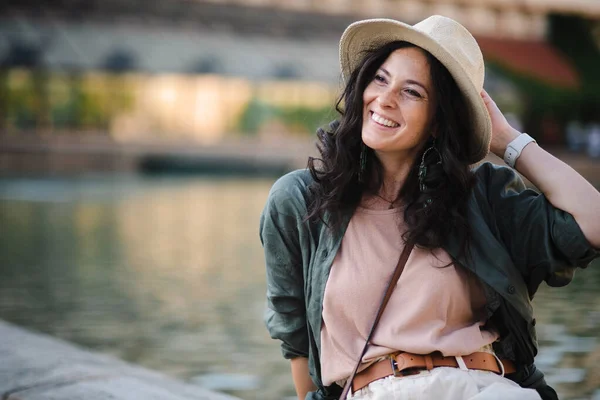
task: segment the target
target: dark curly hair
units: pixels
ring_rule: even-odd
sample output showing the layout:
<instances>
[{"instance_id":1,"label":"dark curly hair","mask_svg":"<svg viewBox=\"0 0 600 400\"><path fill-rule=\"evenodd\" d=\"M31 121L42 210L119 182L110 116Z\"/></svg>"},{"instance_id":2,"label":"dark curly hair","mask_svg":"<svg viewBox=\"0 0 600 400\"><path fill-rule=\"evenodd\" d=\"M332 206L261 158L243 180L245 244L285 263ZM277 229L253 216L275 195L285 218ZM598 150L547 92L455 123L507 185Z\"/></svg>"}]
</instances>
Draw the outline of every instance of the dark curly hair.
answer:
<instances>
[{"instance_id":1,"label":"dark curly hair","mask_svg":"<svg viewBox=\"0 0 600 400\"><path fill-rule=\"evenodd\" d=\"M463 236L462 253L466 251L470 233L467 218L467 204L474 180L468 160L468 138L473 128L466 101L447 69L429 53L423 50L429 62L432 85L435 91L436 106L432 126L435 131L435 146L441 156L441 164L437 163L439 157L437 152L431 151L426 154L427 175L425 180L426 190L421 192L418 182L418 171L422 156L431 143L427 143L416 159L398 196L405 205L404 219L408 229L404 235L404 240L410 240L421 247L431 249L442 247L455 228ZM314 180L310 188L312 194L306 219L312 221L326 221L331 229L340 228L342 214L356 209L364 193L377 193L383 182L383 167L372 150L367 147L367 159L364 182L359 181L360 155L362 144L361 133L363 121L363 93L378 69L394 50L415 46L407 42L395 41L366 52L361 63L351 74L343 91L336 104L336 108L340 116L325 129L321 128L317 131L319 158L309 158L308 167Z\"/></svg>"}]
</instances>

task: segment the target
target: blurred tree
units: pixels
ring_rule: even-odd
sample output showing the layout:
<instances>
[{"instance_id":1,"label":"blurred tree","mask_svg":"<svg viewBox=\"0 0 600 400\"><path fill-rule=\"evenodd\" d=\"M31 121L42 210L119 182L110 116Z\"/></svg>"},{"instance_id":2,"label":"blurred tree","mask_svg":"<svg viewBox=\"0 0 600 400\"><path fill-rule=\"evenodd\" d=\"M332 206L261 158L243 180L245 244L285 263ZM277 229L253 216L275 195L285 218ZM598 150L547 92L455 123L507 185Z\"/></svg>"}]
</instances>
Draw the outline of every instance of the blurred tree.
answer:
<instances>
[{"instance_id":1,"label":"blurred tree","mask_svg":"<svg viewBox=\"0 0 600 400\"><path fill-rule=\"evenodd\" d=\"M577 90L555 86L539 80L537 78L515 72L494 62L488 62L487 67L499 74L501 74L515 84L518 88L522 98L522 109L520 113L522 120L523 129L542 143L556 144L563 141L564 137L560 133L562 127L576 115L579 94Z\"/></svg>"},{"instance_id":2,"label":"blurred tree","mask_svg":"<svg viewBox=\"0 0 600 400\"><path fill-rule=\"evenodd\" d=\"M57 126L71 130L98 131L108 134L112 120L117 114L125 112L130 109L133 103L133 95L125 77L120 75L85 75L75 72L71 72L68 77L68 94L66 98L56 104L53 117Z\"/></svg>"},{"instance_id":3,"label":"blurred tree","mask_svg":"<svg viewBox=\"0 0 600 400\"><path fill-rule=\"evenodd\" d=\"M524 109L522 114L524 129L541 142L559 143L564 141L565 137L563 133L566 124L571 121L579 121L585 123L600 122L600 81L597 76L600 69L600 49L593 36L593 22L576 16L566 15L551 15L550 19L548 41L571 61L579 75L580 84L578 88L571 89L546 83L533 77L514 72L496 63L487 63L491 69L499 71L518 86L524 101Z\"/></svg>"},{"instance_id":4,"label":"blurred tree","mask_svg":"<svg viewBox=\"0 0 600 400\"><path fill-rule=\"evenodd\" d=\"M7 114L6 125L8 130L31 130L35 127L34 92L30 71L14 69L7 71L7 89L6 116Z\"/></svg>"},{"instance_id":5,"label":"blurred tree","mask_svg":"<svg viewBox=\"0 0 600 400\"><path fill-rule=\"evenodd\" d=\"M251 134L255 134L259 132L262 127L269 123L276 121L282 124L285 128L286 132L281 132L282 134L286 133L311 134L318 128L334 118L332 115L333 111L330 107L312 108L304 106L293 106L281 107L270 105L253 98L248 104L242 114L238 123L238 128L242 133Z\"/></svg>"},{"instance_id":6,"label":"blurred tree","mask_svg":"<svg viewBox=\"0 0 600 400\"><path fill-rule=\"evenodd\" d=\"M69 81L69 97L66 109L67 115L65 126L73 130L81 130L100 129L104 128L103 107L94 88L87 85L83 75L76 72L70 74Z\"/></svg>"},{"instance_id":7,"label":"blurred tree","mask_svg":"<svg viewBox=\"0 0 600 400\"><path fill-rule=\"evenodd\" d=\"M54 127L60 130L70 129L74 129L76 125L75 120L74 101L74 97L75 88L80 87L82 78L80 72L75 69L71 69L63 76L54 76L52 80L51 103L52 115L52 119Z\"/></svg>"},{"instance_id":8,"label":"blurred tree","mask_svg":"<svg viewBox=\"0 0 600 400\"><path fill-rule=\"evenodd\" d=\"M2 65L0 65L0 135L6 132L8 120L9 96L10 96L8 84L9 74L9 70Z\"/></svg>"},{"instance_id":9,"label":"blurred tree","mask_svg":"<svg viewBox=\"0 0 600 400\"><path fill-rule=\"evenodd\" d=\"M34 127L42 131L47 131L51 129L50 105L48 95L48 88L49 74L44 65L42 46L18 40L10 39L9 48L4 58L0 63L3 70L5 71L0 79L4 79L3 85L8 85L8 74L7 70L18 68L29 70L32 72L28 77L31 81L31 92L27 95L31 96L31 102L32 112L35 123L30 125L30 119L28 113L24 110L17 110L16 120L18 126L25 129L29 129ZM6 126L7 122L9 105L8 104L11 100L10 92L7 91L4 100L0 100L0 112L4 121L2 125Z\"/></svg>"},{"instance_id":10,"label":"blurred tree","mask_svg":"<svg viewBox=\"0 0 600 400\"><path fill-rule=\"evenodd\" d=\"M32 76L34 92L34 106L36 117L36 127L39 132L49 132L52 128L51 113L48 93L49 73L47 69L43 68L37 68L32 71Z\"/></svg>"},{"instance_id":11,"label":"blurred tree","mask_svg":"<svg viewBox=\"0 0 600 400\"><path fill-rule=\"evenodd\" d=\"M293 107L289 108L285 108L281 110L282 119L293 133L309 134L313 134L319 126L322 126L333 119L333 111L331 107L325 107L316 109L305 107Z\"/></svg>"},{"instance_id":12,"label":"blurred tree","mask_svg":"<svg viewBox=\"0 0 600 400\"><path fill-rule=\"evenodd\" d=\"M133 95L125 77L110 75L85 75L77 71L70 71L65 77L56 76L54 82L56 87L53 99L52 116L54 123L57 128L73 131L87 131L92 130L108 133L113 119L116 115L130 109L133 102Z\"/></svg>"},{"instance_id":13,"label":"blurred tree","mask_svg":"<svg viewBox=\"0 0 600 400\"><path fill-rule=\"evenodd\" d=\"M491 71L496 72L506 77L518 87L523 101L523 107L521 114L524 129L541 142L556 144L561 143L565 140L564 129L567 123L574 120L587 123L600 121L600 81L597 76L600 69L600 49L593 36L593 21L589 21L577 16L551 15L550 19L548 41L572 62L579 75L579 87L575 88L562 87L555 84L545 82L536 77L516 72L498 62L487 62L487 66Z\"/></svg>"},{"instance_id":14,"label":"blurred tree","mask_svg":"<svg viewBox=\"0 0 600 400\"><path fill-rule=\"evenodd\" d=\"M574 117L585 123L600 122L600 81L599 77L600 67L600 46L594 37L594 31L597 27L597 22L570 15L551 15L550 22L549 41L570 58L577 68L581 77L581 87L573 100L577 111Z\"/></svg>"},{"instance_id":15,"label":"blurred tree","mask_svg":"<svg viewBox=\"0 0 600 400\"><path fill-rule=\"evenodd\" d=\"M242 114L238 123L238 128L240 132L253 135L257 133L262 125L271 120L277 118L277 112L275 108L264 103L253 97L248 103Z\"/></svg>"}]
</instances>

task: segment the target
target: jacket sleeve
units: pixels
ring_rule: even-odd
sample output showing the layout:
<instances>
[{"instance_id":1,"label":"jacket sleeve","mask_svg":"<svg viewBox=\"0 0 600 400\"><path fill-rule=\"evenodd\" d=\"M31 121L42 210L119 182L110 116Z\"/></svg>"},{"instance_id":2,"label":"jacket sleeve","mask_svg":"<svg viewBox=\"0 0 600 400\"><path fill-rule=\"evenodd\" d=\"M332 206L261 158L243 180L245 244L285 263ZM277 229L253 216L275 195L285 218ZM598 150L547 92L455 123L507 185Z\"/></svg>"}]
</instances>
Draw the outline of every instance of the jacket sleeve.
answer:
<instances>
[{"instance_id":1,"label":"jacket sleeve","mask_svg":"<svg viewBox=\"0 0 600 400\"><path fill-rule=\"evenodd\" d=\"M497 232L510 254L513 261L521 270L528 283L530 294L534 293L543 279L551 286L563 286L570 282L576 268L585 268L595 258L600 256L600 252L593 248L583 234L579 226L571 214L553 206L544 195L526 187L522 179L512 168L495 166L490 163L484 163L477 171L480 185L485 185L481 190L485 191Z\"/></svg>"},{"instance_id":2,"label":"jacket sleeve","mask_svg":"<svg viewBox=\"0 0 600 400\"><path fill-rule=\"evenodd\" d=\"M288 187L291 179L287 176L277 181L271 190L260 220L260 236L264 250L266 266L267 300L267 308L265 314L265 322L271 337L282 341L281 347L284 358L308 357L308 332L306 320L302 255L300 244L300 229L304 213L303 206L299 200L293 197Z\"/></svg>"}]
</instances>

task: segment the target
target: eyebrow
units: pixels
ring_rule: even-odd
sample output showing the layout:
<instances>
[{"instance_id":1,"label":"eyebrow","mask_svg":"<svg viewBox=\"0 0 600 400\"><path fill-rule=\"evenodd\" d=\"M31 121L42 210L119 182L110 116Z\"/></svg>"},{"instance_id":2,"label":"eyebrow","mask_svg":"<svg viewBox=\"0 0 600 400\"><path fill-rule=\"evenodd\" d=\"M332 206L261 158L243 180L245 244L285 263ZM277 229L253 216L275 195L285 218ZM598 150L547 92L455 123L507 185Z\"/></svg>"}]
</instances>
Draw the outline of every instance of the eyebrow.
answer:
<instances>
[{"instance_id":1,"label":"eyebrow","mask_svg":"<svg viewBox=\"0 0 600 400\"><path fill-rule=\"evenodd\" d=\"M422 87L428 94L428 91L424 84L418 81L410 79L406 80L406 83L413 84ZM391 77L391 74L385 68L381 67L380 69L383 73L389 77Z\"/></svg>"}]
</instances>

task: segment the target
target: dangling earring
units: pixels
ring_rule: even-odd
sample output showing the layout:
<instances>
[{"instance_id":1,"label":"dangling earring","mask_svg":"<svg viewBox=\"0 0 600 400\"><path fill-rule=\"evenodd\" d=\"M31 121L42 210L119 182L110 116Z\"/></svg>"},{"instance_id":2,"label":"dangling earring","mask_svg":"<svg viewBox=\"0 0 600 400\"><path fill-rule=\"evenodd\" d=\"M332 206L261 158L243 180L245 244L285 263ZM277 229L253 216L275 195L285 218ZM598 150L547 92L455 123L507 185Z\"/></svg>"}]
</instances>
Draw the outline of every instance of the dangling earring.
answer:
<instances>
[{"instance_id":1,"label":"dangling earring","mask_svg":"<svg viewBox=\"0 0 600 400\"><path fill-rule=\"evenodd\" d=\"M419 186L420 191L424 193L427 188L427 184L426 186L425 181L427 175L427 171L428 167L425 163L425 159L427 155L430 151L435 151L437 154L439 159L436 164L442 164L442 158L440 153L435 146L435 138L432 144L423 154L421 162L419 168L418 176ZM428 199L428 205L431 201L431 199Z\"/></svg>"},{"instance_id":2,"label":"dangling earring","mask_svg":"<svg viewBox=\"0 0 600 400\"><path fill-rule=\"evenodd\" d=\"M361 149L359 163L360 164L358 176L358 181L362 183L364 182L364 176L366 168L367 156L367 151L366 146L363 142L361 145Z\"/></svg>"}]
</instances>

